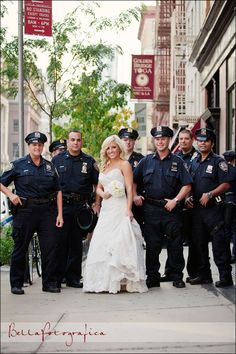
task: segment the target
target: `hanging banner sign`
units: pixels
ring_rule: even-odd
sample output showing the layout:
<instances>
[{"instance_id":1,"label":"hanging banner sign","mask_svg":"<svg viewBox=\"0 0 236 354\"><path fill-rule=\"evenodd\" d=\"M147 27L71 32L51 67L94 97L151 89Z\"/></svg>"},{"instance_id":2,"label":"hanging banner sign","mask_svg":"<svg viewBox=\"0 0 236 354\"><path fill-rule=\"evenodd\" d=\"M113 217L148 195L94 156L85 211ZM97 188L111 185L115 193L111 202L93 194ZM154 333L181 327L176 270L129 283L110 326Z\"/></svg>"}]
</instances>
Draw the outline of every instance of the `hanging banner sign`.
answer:
<instances>
[{"instance_id":1,"label":"hanging banner sign","mask_svg":"<svg viewBox=\"0 0 236 354\"><path fill-rule=\"evenodd\" d=\"M33 35L46 36L52 36L52 0L24 0L25 28L25 34Z\"/></svg>"},{"instance_id":2,"label":"hanging banner sign","mask_svg":"<svg viewBox=\"0 0 236 354\"><path fill-rule=\"evenodd\" d=\"M154 93L154 89L154 55L132 55L132 66L131 85L133 93L133 98L137 99L148 100L153 99Z\"/></svg>"}]
</instances>

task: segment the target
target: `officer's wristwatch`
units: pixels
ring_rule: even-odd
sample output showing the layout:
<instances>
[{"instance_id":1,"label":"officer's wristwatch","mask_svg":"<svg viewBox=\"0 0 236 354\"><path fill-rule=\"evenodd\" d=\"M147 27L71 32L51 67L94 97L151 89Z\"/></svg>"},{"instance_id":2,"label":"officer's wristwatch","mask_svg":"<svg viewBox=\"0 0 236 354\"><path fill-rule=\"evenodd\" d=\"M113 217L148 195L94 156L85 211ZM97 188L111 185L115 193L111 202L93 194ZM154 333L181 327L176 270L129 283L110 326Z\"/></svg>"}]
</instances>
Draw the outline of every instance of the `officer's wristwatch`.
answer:
<instances>
[{"instance_id":1,"label":"officer's wristwatch","mask_svg":"<svg viewBox=\"0 0 236 354\"><path fill-rule=\"evenodd\" d=\"M207 195L209 200L213 198L213 194L210 192L208 192Z\"/></svg>"}]
</instances>

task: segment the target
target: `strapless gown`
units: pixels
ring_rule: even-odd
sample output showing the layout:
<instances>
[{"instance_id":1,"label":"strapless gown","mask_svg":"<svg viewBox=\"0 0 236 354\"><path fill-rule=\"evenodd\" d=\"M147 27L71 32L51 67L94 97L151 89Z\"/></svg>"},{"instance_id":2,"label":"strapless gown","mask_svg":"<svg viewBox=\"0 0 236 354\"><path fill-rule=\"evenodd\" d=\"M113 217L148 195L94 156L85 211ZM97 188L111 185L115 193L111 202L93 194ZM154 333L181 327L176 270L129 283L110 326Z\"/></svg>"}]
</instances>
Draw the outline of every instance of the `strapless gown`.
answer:
<instances>
[{"instance_id":1,"label":"strapless gown","mask_svg":"<svg viewBox=\"0 0 236 354\"><path fill-rule=\"evenodd\" d=\"M114 193L112 197L103 200L98 221L93 234L83 272L83 292L103 292L116 293L121 290L121 285L125 284L127 292L145 292L148 290L146 286L145 257L143 246L143 240L140 227L134 218L132 222L126 214L127 206L127 199L125 193L121 196ZM109 190L111 183L122 185L124 189L124 177L120 169L117 168L110 171L106 174L100 173L99 177L99 181L103 186L105 191Z\"/></svg>"}]
</instances>

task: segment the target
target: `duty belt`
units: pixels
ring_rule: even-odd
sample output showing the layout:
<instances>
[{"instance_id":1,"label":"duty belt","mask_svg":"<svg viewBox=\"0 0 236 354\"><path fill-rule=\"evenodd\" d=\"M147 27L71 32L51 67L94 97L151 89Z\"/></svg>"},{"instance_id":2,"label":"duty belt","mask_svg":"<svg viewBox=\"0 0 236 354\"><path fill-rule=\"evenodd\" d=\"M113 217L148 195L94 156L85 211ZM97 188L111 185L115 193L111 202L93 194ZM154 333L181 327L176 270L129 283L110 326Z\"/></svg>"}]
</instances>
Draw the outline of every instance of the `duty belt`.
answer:
<instances>
[{"instance_id":1,"label":"duty belt","mask_svg":"<svg viewBox=\"0 0 236 354\"><path fill-rule=\"evenodd\" d=\"M163 199L159 200L147 197L146 196L144 201L148 203L156 206L163 207L167 204L167 201Z\"/></svg>"},{"instance_id":2,"label":"duty belt","mask_svg":"<svg viewBox=\"0 0 236 354\"><path fill-rule=\"evenodd\" d=\"M49 197L47 198L26 198L20 197L22 205L18 205L18 207L27 208L33 206L47 204L53 201L53 199Z\"/></svg>"},{"instance_id":3,"label":"duty belt","mask_svg":"<svg viewBox=\"0 0 236 354\"><path fill-rule=\"evenodd\" d=\"M69 203L74 201L79 202L85 202L89 200L89 195L85 194L73 193L63 193L63 201Z\"/></svg>"}]
</instances>

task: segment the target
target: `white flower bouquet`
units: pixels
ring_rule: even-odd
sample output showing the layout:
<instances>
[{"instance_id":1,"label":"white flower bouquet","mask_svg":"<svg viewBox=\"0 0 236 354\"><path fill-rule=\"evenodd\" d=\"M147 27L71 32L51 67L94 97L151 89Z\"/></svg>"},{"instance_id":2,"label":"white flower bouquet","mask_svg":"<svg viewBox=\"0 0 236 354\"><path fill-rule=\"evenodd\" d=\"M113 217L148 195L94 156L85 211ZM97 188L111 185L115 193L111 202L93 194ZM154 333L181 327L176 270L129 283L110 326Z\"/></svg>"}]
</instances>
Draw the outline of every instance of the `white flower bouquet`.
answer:
<instances>
[{"instance_id":1,"label":"white flower bouquet","mask_svg":"<svg viewBox=\"0 0 236 354\"><path fill-rule=\"evenodd\" d=\"M115 180L111 181L108 185L108 191L112 196L117 197L121 197L125 195L125 189L123 184L117 180Z\"/></svg>"}]
</instances>

